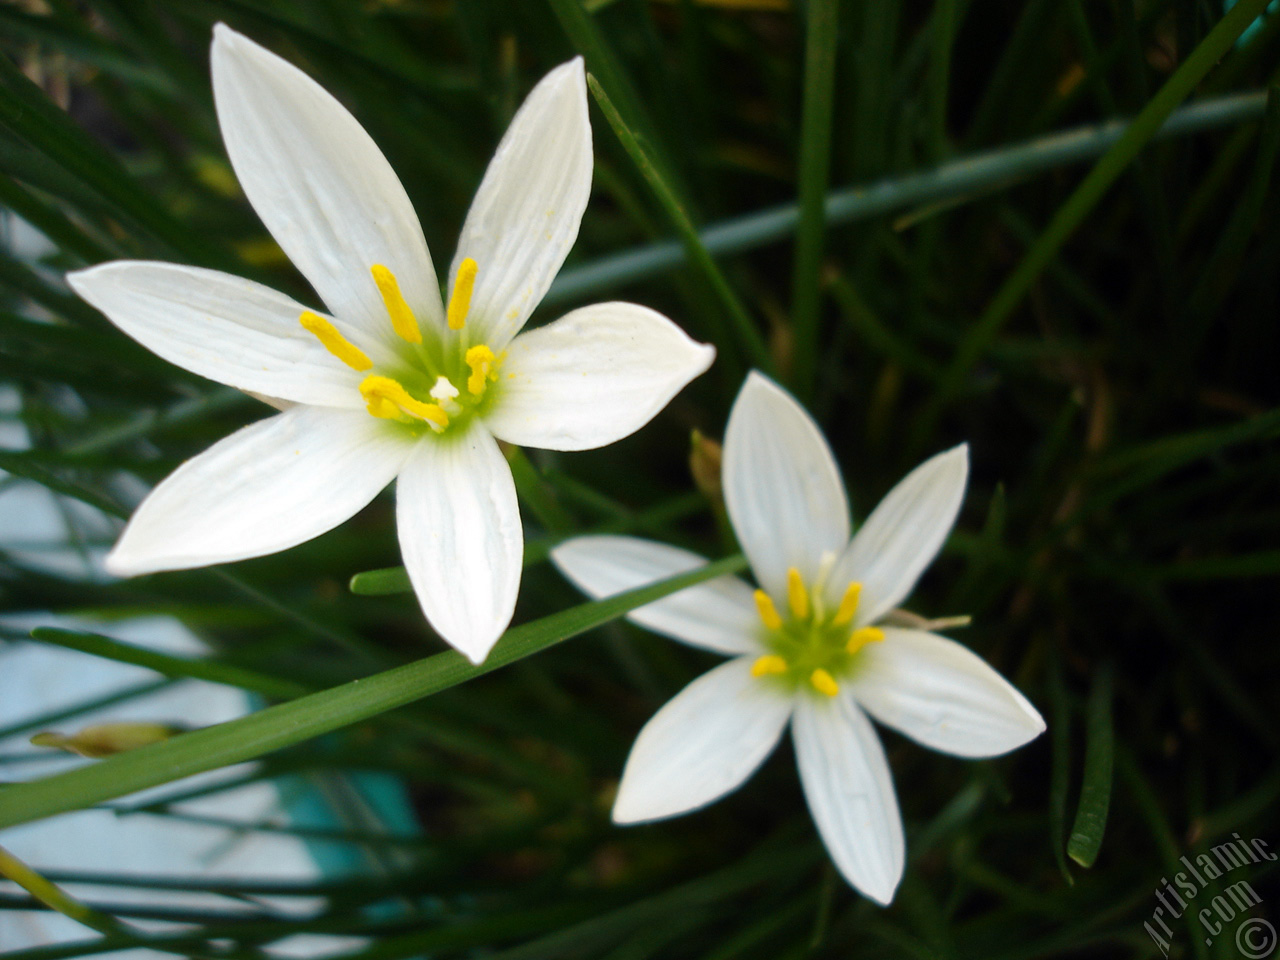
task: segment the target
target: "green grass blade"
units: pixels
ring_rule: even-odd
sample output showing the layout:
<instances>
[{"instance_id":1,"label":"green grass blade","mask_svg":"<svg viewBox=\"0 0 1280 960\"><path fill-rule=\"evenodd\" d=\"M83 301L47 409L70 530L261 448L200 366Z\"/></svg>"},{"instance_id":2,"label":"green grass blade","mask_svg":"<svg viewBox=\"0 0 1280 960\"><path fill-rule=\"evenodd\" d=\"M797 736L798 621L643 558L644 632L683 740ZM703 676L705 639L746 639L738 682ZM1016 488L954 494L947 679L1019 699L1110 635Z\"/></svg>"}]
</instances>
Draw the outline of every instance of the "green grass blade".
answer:
<instances>
[{"instance_id":1,"label":"green grass blade","mask_svg":"<svg viewBox=\"0 0 1280 960\"><path fill-rule=\"evenodd\" d=\"M680 236L689 260L709 284L732 322L734 331L745 348L751 363L765 370L773 370L772 358L763 339L747 311L703 244L682 203L654 163L649 153L629 127L596 78L588 74L588 83L592 93L629 156L664 208ZM716 338L719 345L726 346L731 342L725 335Z\"/></svg>"},{"instance_id":2,"label":"green grass blade","mask_svg":"<svg viewBox=\"0 0 1280 960\"><path fill-rule=\"evenodd\" d=\"M821 274L825 224L825 202L830 167L839 0L811 0L807 8L807 33L799 169L798 218L793 268L791 321L794 333L793 365L790 381L793 391L803 401L811 400L818 352L818 336L822 290Z\"/></svg>"},{"instance_id":3,"label":"green grass blade","mask_svg":"<svg viewBox=\"0 0 1280 960\"><path fill-rule=\"evenodd\" d=\"M453 650L264 710L249 716L181 736L52 777L0 789L0 829L109 800L198 773L254 758L377 715L493 671L616 618L633 609L700 582L745 568L745 559L737 556L720 560L698 570L602 600L590 602L509 630L482 666L473 666Z\"/></svg>"},{"instance_id":4,"label":"green grass blade","mask_svg":"<svg viewBox=\"0 0 1280 960\"><path fill-rule=\"evenodd\" d=\"M1112 724L1112 699L1113 677L1110 667L1104 667L1095 678L1087 706L1086 745L1080 799L1071 833L1067 843L1067 855L1084 868L1092 867L1101 848L1110 805L1113 775L1114 735Z\"/></svg>"},{"instance_id":5,"label":"green grass blade","mask_svg":"<svg viewBox=\"0 0 1280 960\"><path fill-rule=\"evenodd\" d=\"M305 686L290 680L274 677L231 665L205 659L194 659L174 656L123 642L99 634L48 627L39 627L31 630L31 636L38 641L114 661L145 667L171 679L192 678L225 685L260 694L273 699L292 699L310 692Z\"/></svg>"}]
</instances>

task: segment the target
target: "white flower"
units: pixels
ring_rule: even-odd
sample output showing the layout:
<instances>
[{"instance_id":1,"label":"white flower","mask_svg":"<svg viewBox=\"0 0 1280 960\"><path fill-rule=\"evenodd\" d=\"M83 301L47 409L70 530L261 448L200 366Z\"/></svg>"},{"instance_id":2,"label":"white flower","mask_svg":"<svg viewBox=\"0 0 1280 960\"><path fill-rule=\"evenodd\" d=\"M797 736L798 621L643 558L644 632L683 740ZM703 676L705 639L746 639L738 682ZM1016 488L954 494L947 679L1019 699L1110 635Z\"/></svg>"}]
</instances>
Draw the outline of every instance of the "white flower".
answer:
<instances>
[{"instance_id":1,"label":"white flower","mask_svg":"<svg viewBox=\"0 0 1280 960\"><path fill-rule=\"evenodd\" d=\"M903 830L889 768L868 715L930 748L965 757L993 757L1025 744L1045 729L1040 715L1018 691L964 646L932 633L888 625L881 620L905 599L956 521L967 476L967 448L963 445L933 457L914 470L885 497L852 539L847 497L834 459L818 428L796 401L771 381L753 371L733 405L724 442L723 487L729 516L761 589L755 591L737 577L721 577L631 612L632 620L676 640L735 658L693 681L644 726L627 760L612 817L620 824L656 820L700 808L740 786L774 749L789 719L805 797L827 848L847 882L883 905L890 902L903 873ZM559 569L590 596L603 597L698 567L707 561L681 549L635 538L591 535L565 542L551 553Z\"/></svg>"},{"instance_id":2,"label":"white flower","mask_svg":"<svg viewBox=\"0 0 1280 960\"><path fill-rule=\"evenodd\" d=\"M213 88L221 131L240 183L263 223L331 311L318 313L260 284L214 271L159 262L113 262L69 275L73 289L151 351L200 375L283 403L284 412L243 429L177 469L143 501L108 558L108 569L124 576L262 556L313 538L355 514L397 476L397 523L403 558L426 617L441 636L475 662L482 661L512 618L521 573L523 537L512 474L495 441L569 451L611 444L642 426L714 358L714 348L696 343L665 317L642 306L615 302L581 308L544 327L519 334L571 249L589 196L593 160L582 59L555 68L533 89L501 141L469 211L451 269L446 307L418 219L398 178L366 132L340 103L297 68L220 23L212 47Z\"/></svg>"}]
</instances>

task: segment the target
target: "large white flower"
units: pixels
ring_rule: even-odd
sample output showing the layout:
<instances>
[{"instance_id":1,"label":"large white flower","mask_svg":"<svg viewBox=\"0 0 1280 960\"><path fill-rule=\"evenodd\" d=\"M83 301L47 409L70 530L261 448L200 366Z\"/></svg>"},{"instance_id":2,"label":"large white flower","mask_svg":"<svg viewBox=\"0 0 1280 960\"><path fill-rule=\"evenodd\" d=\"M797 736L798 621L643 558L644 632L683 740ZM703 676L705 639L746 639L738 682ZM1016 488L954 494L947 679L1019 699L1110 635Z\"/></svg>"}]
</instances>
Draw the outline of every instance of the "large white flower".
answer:
<instances>
[{"instance_id":1,"label":"large white flower","mask_svg":"<svg viewBox=\"0 0 1280 960\"><path fill-rule=\"evenodd\" d=\"M939 635L880 622L903 601L942 545L958 514L967 477L967 448L962 445L925 461L891 491L852 538L847 497L834 459L817 426L793 398L765 377L752 372L733 406L724 443L723 486L730 519L762 590L732 576L718 578L631 612L632 620L676 640L735 658L698 678L661 709L642 729L625 766L612 817L619 823L650 821L700 808L738 787L769 756L790 719L803 791L826 847L847 881L878 903L889 904L903 873L904 832L885 754L866 714L930 748L965 757L989 757L1020 747L1044 730L1043 718L1019 692L967 648ZM590 536L566 541L551 553L557 567L588 595L603 597L698 567L707 561L689 551L630 537Z\"/></svg>"},{"instance_id":2,"label":"large white flower","mask_svg":"<svg viewBox=\"0 0 1280 960\"><path fill-rule=\"evenodd\" d=\"M397 476L397 525L405 564L426 617L441 636L475 662L482 661L512 618L521 573L523 538L513 478L495 440L558 450L588 449L616 441L641 427L714 358L713 347L696 343L664 316L636 304L608 303L581 308L540 329L519 333L571 249L589 196L593 161L583 64L578 58L553 70L531 92L500 143L466 218L450 273L447 307L418 220L399 179L366 132L340 103L297 68L223 25L217 25L211 52L217 116L231 161L246 195L270 232L330 310L318 313L258 283L210 270L158 262L113 262L69 275L70 286L132 337L171 362L233 387L286 402L284 412L243 429L177 469L139 506L107 561L109 570L127 576L266 555L315 537L357 512Z\"/></svg>"}]
</instances>

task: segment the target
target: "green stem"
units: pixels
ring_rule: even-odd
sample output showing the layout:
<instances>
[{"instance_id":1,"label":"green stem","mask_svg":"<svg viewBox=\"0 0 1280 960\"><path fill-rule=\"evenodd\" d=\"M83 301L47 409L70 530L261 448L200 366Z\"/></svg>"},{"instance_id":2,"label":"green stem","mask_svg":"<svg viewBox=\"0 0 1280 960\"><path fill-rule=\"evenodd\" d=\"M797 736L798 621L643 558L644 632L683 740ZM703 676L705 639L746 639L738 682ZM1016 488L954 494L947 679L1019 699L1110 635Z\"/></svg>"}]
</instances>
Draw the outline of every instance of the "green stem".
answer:
<instances>
[{"instance_id":1,"label":"green stem","mask_svg":"<svg viewBox=\"0 0 1280 960\"><path fill-rule=\"evenodd\" d=\"M816 365L821 296L821 266L825 228L825 200L829 176L839 1L835 0L812 0L809 4L799 169L799 199L792 287L793 365L790 379L793 390L801 400L811 399Z\"/></svg>"},{"instance_id":2,"label":"green stem","mask_svg":"<svg viewBox=\"0 0 1280 960\"><path fill-rule=\"evenodd\" d=\"M1084 126L957 159L927 170L829 192L824 203L826 227L867 219L914 206L1011 187L1036 174L1100 155L1119 141L1136 121L1120 119ZM661 274L685 264L688 254L680 241L663 241L597 260L560 273L543 303L569 302L615 285ZM787 237L795 230L800 217L798 204L785 204L717 223L696 234L700 247L708 253L723 256L747 251ZM1208 99L1173 112L1153 136L1153 140L1181 136L1255 120L1265 112L1266 92L1260 91Z\"/></svg>"}]
</instances>

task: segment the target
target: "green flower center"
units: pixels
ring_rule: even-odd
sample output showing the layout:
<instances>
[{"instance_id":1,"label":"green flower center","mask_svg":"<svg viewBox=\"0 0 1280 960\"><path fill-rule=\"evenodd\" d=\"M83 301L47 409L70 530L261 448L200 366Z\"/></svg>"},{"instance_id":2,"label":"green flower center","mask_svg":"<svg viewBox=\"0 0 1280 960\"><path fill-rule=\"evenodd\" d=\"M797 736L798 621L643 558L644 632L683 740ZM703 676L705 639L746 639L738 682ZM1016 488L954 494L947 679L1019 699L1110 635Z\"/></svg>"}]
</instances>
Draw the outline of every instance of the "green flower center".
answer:
<instances>
[{"instance_id":1,"label":"green flower center","mask_svg":"<svg viewBox=\"0 0 1280 960\"><path fill-rule=\"evenodd\" d=\"M755 591L755 599L765 630L763 640L769 652L756 660L752 668L752 676L775 679L794 689L809 689L832 698L839 692L838 678L845 676L852 670L863 649L869 644L884 641L884 632L873 625L850 629L856 615L862 587L857 581L849 584L837 609L830 613L824 609L820 589L808 590L797 568L788 569L786 619L780 614L772 598L762 590Z\"/></svg>"},{"instance_id":2,"label":"green flower center","mask_svg":"<svg viewBox=\"0 0 1280 960\"><path fill-rule=\"evenodd\" d=\"M299 321L335 357L358 372L369 373L358 387L371 416L396 421L418 434L456 432L474 415L481 414L492 404L502 358L484 344L470 344L464 330L478 267L469 257L460 264L447 310L448 333L423 332L402 294L395 276L383 265L374 265L370 270L383 298L393 330L404 346L397 351L401 362L393 369L373 373L373 361L346 338L325 318L308 310L302 313Z\"/></svg>"}]
</instances>

